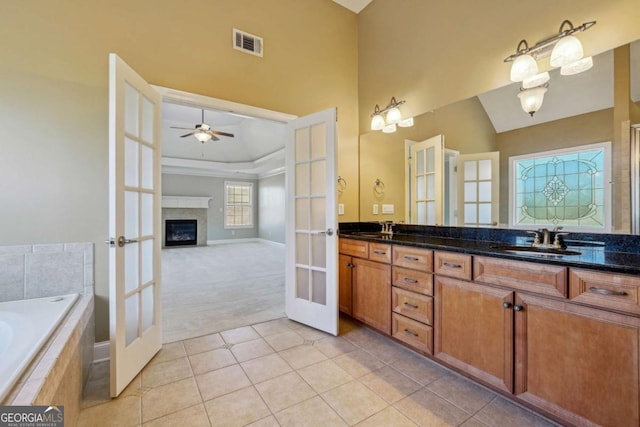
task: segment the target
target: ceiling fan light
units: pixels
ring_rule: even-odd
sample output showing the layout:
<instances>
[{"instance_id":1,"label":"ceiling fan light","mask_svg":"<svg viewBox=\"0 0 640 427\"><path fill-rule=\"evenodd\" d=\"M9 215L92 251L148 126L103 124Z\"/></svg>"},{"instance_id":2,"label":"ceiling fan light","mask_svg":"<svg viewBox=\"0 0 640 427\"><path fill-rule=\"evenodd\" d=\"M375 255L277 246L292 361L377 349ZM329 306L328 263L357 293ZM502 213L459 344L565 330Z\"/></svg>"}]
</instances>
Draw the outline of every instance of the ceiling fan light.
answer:
<instances>
[{"instance_id":1,"label":"ceiling fan light","mask_svg":"<svg viewBox=\"0 0 640 427\"><path fill-rule=\"evenodd\" d=\"M392 133L396 132L397 129L396 124L388 124L390 125L386 125L382 130L383 133Z\"/></svg>"},{"instance_id":2,"label":"ceiling fan light","mask_svg":"<svg viewBox=\"0 0 640 427\"><path fill-rule=\"evenodd\" d=\"M572 63L562 66L560 71L561 75L574 75L588 70L593 67L593 61L592 57L586 57Z\"/></svg>"},{"instance_id":3,"label":"ceiling fan light","mask_svg":"<svg viewBox=\"0 0 640 427\"><path fill-rule=\"evenodd\" d=\"M390 125L399 123L402 119L401 113L399 109L396 107L392 107L394 108L389 109L386 115L386 123Z\"/></svg>"},{"instance_id":4,"label":"ceiling fan light","mask_svg":"<svg viewBox=\"0 0 640 427\"><path fill-rule=\"evenodd\" d=\"M378 114L374 115L371 121L371 130L375 131L380 130L384 128L386 124L384 119L381 114Z\"/></svg>"},{"instance_id":5,"label":"ceiling fan light","mask_svg":"<svg viewBox=\"0 0 640 427\"><path fill-rule=\"evenodd\" d=\"M523 80L522 85L523 83L523 88L528 89L540 86L546 83L550 80L550 76L548 72L544 72L542 73L536 74Z\"/></svg>"},{"instance_id":6,"label":"ceiling fan light","mask_svg":"<svg viewBox=\"0 0 640 427\"><path fill-rule=\"evenodd\" d=\"M550 61L550 65L553 67L561 67L577 61L583 57L583 48L581 42L576 37L568 35L564 37L557 42L552 51Z\"/></svg>"},{"instance_id":7,"label":"ceiling fan light","mask_svg":"<svg viewBox=\"0 0 640 427\"><path fill-rule=\"evenodd\" d=\"M198 132L197 131L194 135L196 139L202 143L204 143L208 141L212 138L212 135L206 132L202 131Z\"/></svg>"},{"instance_id":8,"label":"ceiling fan light","mask_svg":"<svg viewBox=\"0 0 640 427\"><path fill-rule=\"evenodd\" d=\"M533 116L535 112L539 110L542 105L547 88L543 86L534 88L523 90L517 95L520 100L521 104L523 110Z\"/></svg>"},{"instance_id":9,"label":"ceiling fan light","mask_svg":"<svg viewBox=\"0 0 640 427\"><path fill-rule=\"evenodd\" d=\"M409 117L400 121L398 124L399 127L412 127L414 124L414 119L413 117Z\"/></svg>"},{"instance_id":10,"label":"ceiling fan light","mask_svg":"<svg viewBox=\"0 0 640 427\"><path fill-rule=\"evenodd\" d=\"M517 57L512 64L510 76L511 80L515 82L519 82L538 73L538 66L536 60L530 55L525 54Z\"/></svg>"}]
</instances>

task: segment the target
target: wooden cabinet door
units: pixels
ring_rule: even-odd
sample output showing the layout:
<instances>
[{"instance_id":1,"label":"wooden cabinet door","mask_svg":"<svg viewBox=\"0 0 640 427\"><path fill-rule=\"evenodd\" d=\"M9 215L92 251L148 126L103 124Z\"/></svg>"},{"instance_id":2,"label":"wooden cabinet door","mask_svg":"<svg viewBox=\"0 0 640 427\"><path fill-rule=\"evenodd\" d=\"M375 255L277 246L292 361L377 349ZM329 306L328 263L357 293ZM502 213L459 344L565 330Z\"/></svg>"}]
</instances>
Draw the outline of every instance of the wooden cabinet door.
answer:
<instances>
[{"instance_id":1,"label":"wooden cabinet door","mask_svg":"<svg viewBox=\"0 0 640 427\"><path fill-rule=\"evenodd\" d=\"M387 334L391 334L391 266L386 264L355 258L351 261L355 265L352 284L353 288L352 315L366 324Z\"/></svg>"},{"instance_id":2,"label":"wooden cabinet door","mask_svg":"<svg viewBox=\"0 0 640 427\"><path fill-rule=\"evenodd\" d=\"M516 308L521 307L515 316L516 352L515 394L520 398L562 418L575 425L638 426L640 422L639 417L639 345L640 319L633 317L574 305L554 300L516 293Z\"/></svg>"},{"instance_id":3,"label":"wooden cabinet door","mask_svg":"<svg viewBox=\"0 0 640 427\"><path fill-rule=\"evenodd\" d=\"M434 357L479 379L498 388L509 392L513 391L513 291L498 289L446 277L436 276L434 282L435 286L434 297L435 307L434 330Z\"/></svg>"},{"instance_id":4,"label":"wooden cabinet door","mask_svg":"<svg viewBox=\"0 0 640 427\"><path fill-rule=\"evenodd\" d=\"M339 309L340 311L350 315L352 314L352 272L353 270L352 257L347 255L339 254Z\"/></svg>"}]
</instances>

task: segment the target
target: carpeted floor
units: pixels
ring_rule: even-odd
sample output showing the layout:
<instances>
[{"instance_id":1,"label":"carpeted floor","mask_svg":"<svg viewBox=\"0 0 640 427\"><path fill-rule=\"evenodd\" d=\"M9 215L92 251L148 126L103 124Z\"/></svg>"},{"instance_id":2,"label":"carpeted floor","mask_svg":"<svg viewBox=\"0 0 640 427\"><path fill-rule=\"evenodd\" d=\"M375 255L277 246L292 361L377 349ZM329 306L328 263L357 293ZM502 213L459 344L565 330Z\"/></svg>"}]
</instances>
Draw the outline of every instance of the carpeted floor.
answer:
<instances>
[{"instance_id":1,"label":"carpeted floor","mask_svg":"<svg viewBox=\"0 0 640 427\"><path fill-rule=\"evenodd\" d=\"M284 317L284 276L285 246L256 242L223 244L202 247L176 248L162 249L162 284L163 338L165 343L177 341Z\"/></svg>"}]
</instances>

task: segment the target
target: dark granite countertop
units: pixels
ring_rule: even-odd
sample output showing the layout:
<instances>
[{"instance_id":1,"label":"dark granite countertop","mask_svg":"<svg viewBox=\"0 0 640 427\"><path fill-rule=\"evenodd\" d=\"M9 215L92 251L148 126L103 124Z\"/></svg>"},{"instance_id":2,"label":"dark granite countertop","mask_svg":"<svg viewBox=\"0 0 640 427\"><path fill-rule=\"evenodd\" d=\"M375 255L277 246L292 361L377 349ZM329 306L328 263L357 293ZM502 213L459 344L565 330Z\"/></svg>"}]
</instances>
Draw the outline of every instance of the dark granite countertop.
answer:
<instances>
[{"instance_id":1,"label":"dark granite countertop","mask_svg":"<svg viewBox=\"0 0 640 427\"><path fill-rule=\"evenodd\" d=\"M399 225L392 236L374 234L381 229L377 223L349 223L340 225L340 236L361 240L465 253L473 255L484 255L501 258L600 270L605 271L630 274L640 274L640 236L573 233L566 241L568 250L579 252L581 255L553 255L533 253L518 253L508 252L497 247L507 245L530 246L532 240L525 231L486 229L472 229L472 231L458 227L434 227Z\"/></svg>"}]
</instances>

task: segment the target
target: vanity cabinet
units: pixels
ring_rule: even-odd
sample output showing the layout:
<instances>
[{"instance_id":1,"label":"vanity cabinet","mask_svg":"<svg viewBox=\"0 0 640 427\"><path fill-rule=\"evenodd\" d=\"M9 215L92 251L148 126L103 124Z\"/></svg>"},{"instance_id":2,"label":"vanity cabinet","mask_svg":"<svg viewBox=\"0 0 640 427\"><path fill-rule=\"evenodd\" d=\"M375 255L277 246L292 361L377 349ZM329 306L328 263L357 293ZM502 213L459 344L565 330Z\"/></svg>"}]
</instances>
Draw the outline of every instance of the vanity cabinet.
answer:
<instances>
[{"instance_id":1,"label":"vanity cabinet","mask_svg":"<svg viewBox=\"0 0 640 427\"><path fill-rule=\"evenodd\" d=\"M526 262L479 256L473 258L473 282L436 274L434 281L435 304L434 357L449 365L574 425L638 426L640 411L640 318L570 303L567 297L598 306L597 298L618 297L602 307L626 307L630 313L635 309L627 297L640 281L634 277ZM624 288L627 295L592 292L581 292L591 287L619 292ZM566 295L569 285L572 291Z\"/></svg>"},{"instance_id":2,"label":"vanity cabinet","mask_svg":"<svg viewBox=\"0 0 640 427\"><path fill-rule=\"evenodd\" d=\"M425 249L399 246L395 245L392 248L392 312L392 336L397 339L427 354L433 354L433 251Z\"/></svg>"},{"instance_id":3,"label":"vanity cabinet","mask_svg":"<svg viewBox=\"0 0 640 427\"><path fill-rule=\"evenodd\" d=\"M576 425L629 426L637 427L640 421L639 368L639 352L640 322L639 318L571 304L561 301L533 295L515 293L515 307L522 307L515 314L515 395L520 399Z\"/></svg>"},{"instance_id":4,"label":"vanity cabinet","mask_svg":"<svg viewBox=\"0 0 640 427\"><path fill-rule=\"evenodd\" d=\"M435 302L435 313L434 324L435 328L434 357L499 389L508 392L513 392L514 343L513 326L514 312L512 308L514 297L514 291L490 287L443 276L436 276L434 280Z\"/></svg>"},{"instance_id":5,"label":"vanity cabinet","mask_svg":"<svg viewBox=\"0 0 640 427\"><path fill-rule=\"evenodd\" d=\"M339 243L339 306L341 311L386 334L391 334L391 267L389 263L391 259L391 245L364 241L340 238Z\"/></svg>"}]
</instances>

